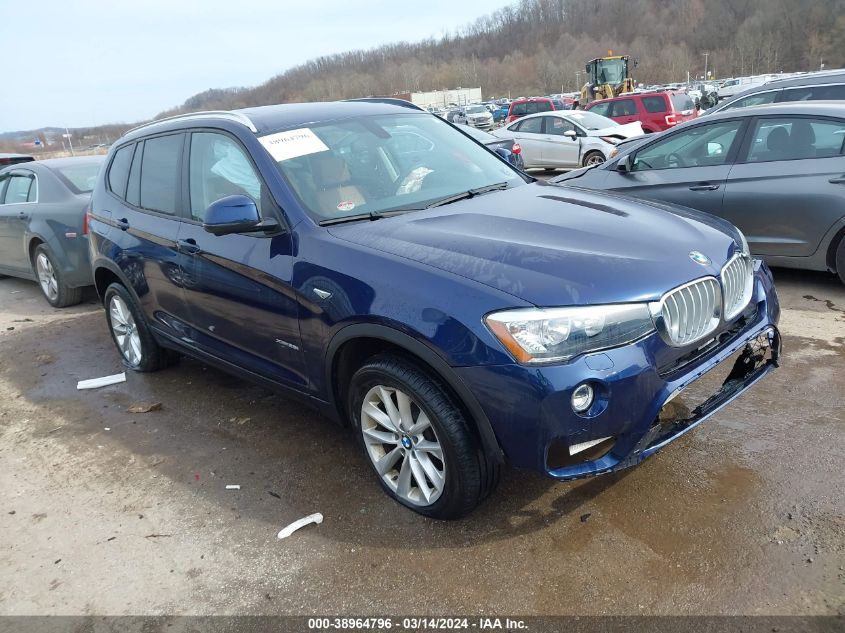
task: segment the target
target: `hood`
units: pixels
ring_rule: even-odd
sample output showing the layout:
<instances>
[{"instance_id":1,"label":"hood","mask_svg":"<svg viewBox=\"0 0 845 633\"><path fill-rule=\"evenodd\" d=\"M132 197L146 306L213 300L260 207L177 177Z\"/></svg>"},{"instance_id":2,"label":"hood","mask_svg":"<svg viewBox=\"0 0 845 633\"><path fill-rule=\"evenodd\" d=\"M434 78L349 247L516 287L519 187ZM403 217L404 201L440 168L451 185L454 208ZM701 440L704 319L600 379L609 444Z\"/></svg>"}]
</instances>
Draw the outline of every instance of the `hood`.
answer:
<instances>
[{"instance_id":1,"label":"hood","mask_svg":"<svg viewBox=\"0 0 845 633\"><path fill-rule=\"evenodd\" d=\"M596 130L587 130L587 136L615 136L623 138L631 138L643 135L644 133L640 122L634 122Z\"/></svg>"},{"instance_id":2,"label":"hood","mask_svg":"<svg viewBox=\"0 0 845 633\"><path fill-rule=\"evenodd\" d=\"M374 221L332 226L329 230L335 237L459 275L542 307L655 300L672 288L706 275L716 275L737 247L734 240L718 220L691 210L630 199L622 196L553 185L533 183L428 210ZM713 262L705 267L692 261L689 254L694 250L705 253Z\"/></svg>"}]
</instances>

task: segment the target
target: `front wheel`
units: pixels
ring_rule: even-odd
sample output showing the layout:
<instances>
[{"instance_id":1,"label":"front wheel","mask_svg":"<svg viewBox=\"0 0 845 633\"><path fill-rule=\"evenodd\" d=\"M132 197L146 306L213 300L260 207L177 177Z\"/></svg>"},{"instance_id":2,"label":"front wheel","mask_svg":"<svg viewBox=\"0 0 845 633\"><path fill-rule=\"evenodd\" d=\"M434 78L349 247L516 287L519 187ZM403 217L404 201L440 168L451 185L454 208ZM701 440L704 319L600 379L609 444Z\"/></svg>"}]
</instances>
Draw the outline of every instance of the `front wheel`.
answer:
<instances>
[{"instance_id":1,"label":"front wheel","mask_svg":"<svg viewBox=\"0 0 845 633\"><path fill-rule=\"evenodd\" d=\"M604 163L605 159L604 155L600 152L596 151L592 151L587 153L584 157L583 162L583 166L587 167L588 166L598 165Z\"/></svg>"},{"instance_id":2,"label":"front wheel","mask_svg":"<svg viewBox=\"0 0 845 633\"><path fill-rule=\"evenodd\" d=\"M395 500L418 513L438 519L454 519L468 514L494 488L498 478L498 466L486 458L464 415L438 383L412 364L399 358L386 355L371 359L353 375L349 391L348 408L355 432L383 489Z\"/></svg>"},{"instance_id":3,"label":"front wheel","mask_svg":"<svg viewBox=\"0 0 845 633\"><path fill-rule=\"evenodd\" d=\"M104 296L104 303L108 325L114 343L121 355L124 365L130 369L140 372L152 372L172 364L175 357L174 353L158 345L148 327L141 311L136 305L130 294L124 286L118 283L112 283L107 289Z\"/></svg>"}]
</instances>

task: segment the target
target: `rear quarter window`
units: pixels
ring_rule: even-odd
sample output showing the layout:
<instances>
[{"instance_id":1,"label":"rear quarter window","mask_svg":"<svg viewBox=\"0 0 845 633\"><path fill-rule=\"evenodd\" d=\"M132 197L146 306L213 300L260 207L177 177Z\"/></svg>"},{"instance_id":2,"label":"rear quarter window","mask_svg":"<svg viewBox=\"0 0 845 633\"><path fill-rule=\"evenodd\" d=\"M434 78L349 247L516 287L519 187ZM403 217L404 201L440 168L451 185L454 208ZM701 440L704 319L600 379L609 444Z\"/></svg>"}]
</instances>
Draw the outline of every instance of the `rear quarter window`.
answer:
<instances>
[{"instance_id":1,"label":"rear quarter window","mask_svg":"<svg viewBox=\"0 0 845 633\"><path fill-rule=\"evenodd\" d=\"M125 199L130 166L135 146L134 144L130 144L117 150L109 167L107 175L107 181L109 189L118 196Z\"/></svg>"},{"instance_id":2,"label":"rear quarter window","mask_svg":"<svg viewBox=\"0 0 845 633\"><path fill-rule=\"evenodd\" d=\"M670 96L673 106L675 111L686 111L694 109L694 104L691 98L686 94L675 94Z\"/></svg>"},{"instance_id":3,"label":"rear quarter window","mask_svg":"<svg viewBox=\"0 0 845 633\"><path fill-rule=\"evenodd\" d=\"M646 111L650 113L662 113L667 111L666 97L662 96L641 97L642 104Z\"/></svg>"}]
</instances>

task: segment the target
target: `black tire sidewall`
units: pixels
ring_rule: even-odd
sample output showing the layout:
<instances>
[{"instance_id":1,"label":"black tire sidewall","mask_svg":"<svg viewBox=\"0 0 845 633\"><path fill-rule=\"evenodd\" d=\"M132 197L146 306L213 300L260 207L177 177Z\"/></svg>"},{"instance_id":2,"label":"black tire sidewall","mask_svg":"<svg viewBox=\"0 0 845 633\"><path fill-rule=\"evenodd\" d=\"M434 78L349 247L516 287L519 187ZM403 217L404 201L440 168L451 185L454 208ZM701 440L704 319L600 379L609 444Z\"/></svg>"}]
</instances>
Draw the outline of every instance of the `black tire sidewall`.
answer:
<instances>
[{"instance_id":1,"label":"black tire sidewall","mask_svg":"<svg viewBox=\"0 0 845 633\"><path fill-rule=\"evenodd\" d=\"M125 287L118 283L112 283L105 291L103 301L106 313L106 318L110 335L123 364L128 368L134 371L144 372L157 370L160 366L160 361L162 350L154 339L140 310L131 295ZM115 295L121 298L131 313L135 321L141 344L141 360L139 364L133 365L128 362L120 350L112 326L110 308L111 300Z\"/></svg>"},{"instance_id":2,"label":"black tire sidewall","mask_svg":"<svg viewBox=\"0 0 845 633\"><path fill-rule=\"evenodd\" d=\"M598 163L599 165L607 161L604 156L600 151L592 150L587 153L584 157L582 167L588 167L590 159L594 156L600 156L602 159L602 163Z\"/></svg>"},{"instance_id":3,"label":"black tire sidewall","mask_svg":"<svg viewBox=\"0 0 845 633\"><path fill-rule=\"evenodd\" d=\"M468 429L463 415L437 383L410 363L388 357L382 357L368 363L356 372L351 381L347 400L348 414L357 441L371 470L387 494L403 505L421 514L435 518L459 518L471 510L479 502L480 471L478 464L479 451L477 443ZM436 502L428 506L419 506L398 497L389 487L378 473L367 452L361 429L360 411L363 398L370 389L378 384L399 389L409 394L416 403L428 416L443 451L446 475L445 488ZM413 378L409 381L398 375L395 368ZM422 384L428 395L418 389L418 383Z\"/></svg>"},{"instance_id":4,"label":"black tire sidewall","mask_svg":"<svg viewBox=\"0 0 845 633\"><path fill-rule=\"evenodd\" d=\"M47 302L52 306L58 308L66 307L79 302L80 290L75 288L70 288L63 282L63 274L51 250L47 245L42 243L37 246L33 252L32 267L40 291ZM55 300L51 300L44 291L38 278L37 265L37 259L39 254L43 254L49 261L53 271L57 286L57 296Z\"/></svg>"},{"instance_id":5,"label":"black tire sidewall","mask_svg":"<svg viewBox=\"0 0 845 633\"><path fill-rule=\"evenodd\" d=\"M845 236L840 241L838 248L837 247L835 262L838 275L843 284L845 284Z\"/></svg>"}]
</instances>

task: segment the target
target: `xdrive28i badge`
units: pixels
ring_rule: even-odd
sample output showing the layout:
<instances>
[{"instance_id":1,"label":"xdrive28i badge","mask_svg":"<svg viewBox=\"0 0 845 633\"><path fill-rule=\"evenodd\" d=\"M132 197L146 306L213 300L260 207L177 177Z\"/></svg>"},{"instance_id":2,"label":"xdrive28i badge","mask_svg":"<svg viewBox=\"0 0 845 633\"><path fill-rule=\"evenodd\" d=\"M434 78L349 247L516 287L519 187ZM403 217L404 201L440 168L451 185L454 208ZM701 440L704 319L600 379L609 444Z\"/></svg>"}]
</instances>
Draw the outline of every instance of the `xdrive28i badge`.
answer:
<instances>
[{"instance_id":1,"label":"xdrive28i badge","mask_svg":"<svg viewBox=\"0 0 845 633\"><path fill-rule=\"evenodd\" d=\"M690 259L694 262L704 266L711 264L711 259L704 254L698 251L691 251L689 254Z\"/></svg>"}]
</instances>

